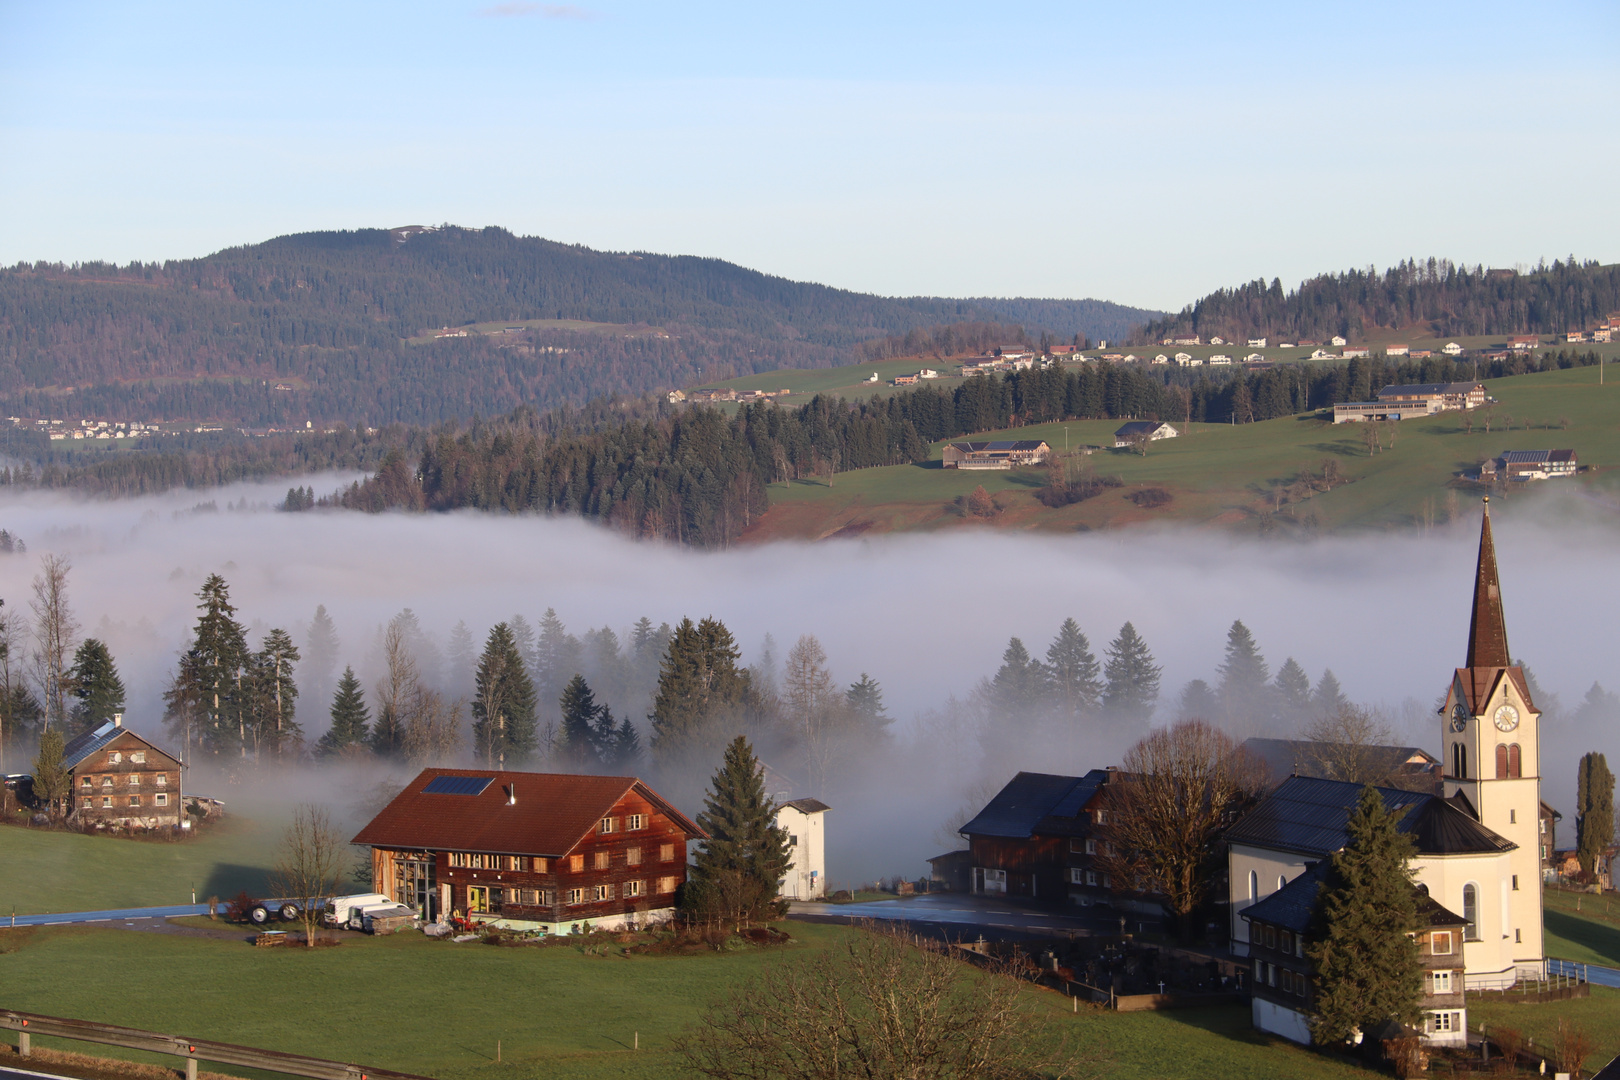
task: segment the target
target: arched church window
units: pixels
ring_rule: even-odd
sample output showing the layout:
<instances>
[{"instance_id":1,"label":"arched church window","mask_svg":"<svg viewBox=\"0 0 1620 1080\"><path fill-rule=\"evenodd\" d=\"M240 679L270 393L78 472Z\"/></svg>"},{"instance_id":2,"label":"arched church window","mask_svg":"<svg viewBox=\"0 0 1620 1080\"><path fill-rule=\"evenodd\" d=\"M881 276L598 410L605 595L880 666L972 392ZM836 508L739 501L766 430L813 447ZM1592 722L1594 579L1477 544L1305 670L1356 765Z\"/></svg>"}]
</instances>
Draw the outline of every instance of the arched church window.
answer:
<instances>
[{"instance_id":1,"label":"arched church window","mask_svg":"<svg viewBox=\"0 0 1620 1080\"><path fill-rule=\"evenodd\" d=\"M1287 881L1285 875L1279 875L1277 887L1279 891L1286 885Z\"/></svg>"},{"instance_id":2,"label":"arched church window","mask_svg":"<svg viewBox=\"0 0 1620 1080\"><path fill-rule=\"evenodd\" d=\"M1452 774L1455 779L1468 779L1467 749L1466 745L1461 742L1453 743L1453 751Z\"/></svg>"},{"instance_id":3,"label":"arched church window","mask_svg":"<svg viewBox=\"0 0 1620 1080\"><path fill-rule=\"evenodd\" d=\"M1257 871L1251 870L1249 874L1248 887L1248 897L1251 902L1258 899L1258 876Z\"/></svg>"},{"instance_id":4,"label":"arched church window","mask_svg":"<svg viewBox=\"0 0 1620 1080\"><path fill-rule=\"evenodd\" d=\"M1463 887L1463 916L1466 922L1465 940L1474 941L1481 940L1478 925L1478 890L1476 884L1470 883Z\"/></svg>"},{"instance_id":5,"label":"arched church window","mask_svg":"<svg viewBox=\"0 0 1620 1080\"><path fill-rule=\"evenodd\" d=\"M1512 744L1507 747L1508 769L1508 777L1513 778L1520 778L1522 773L1522 756L1520 744Z\"/></svg>"},{"instance_id":6,"label":"arched church window","mask_svg":"<svg viewBox=\"0 0 1620 1080\"><path fill-rule=\"evenodd\" d=\"M1498 744L1495 749L1496 767L1496 779L1507 779L1510 775L1509 751L1507 744Z\"/></svg>"}]
</instances>

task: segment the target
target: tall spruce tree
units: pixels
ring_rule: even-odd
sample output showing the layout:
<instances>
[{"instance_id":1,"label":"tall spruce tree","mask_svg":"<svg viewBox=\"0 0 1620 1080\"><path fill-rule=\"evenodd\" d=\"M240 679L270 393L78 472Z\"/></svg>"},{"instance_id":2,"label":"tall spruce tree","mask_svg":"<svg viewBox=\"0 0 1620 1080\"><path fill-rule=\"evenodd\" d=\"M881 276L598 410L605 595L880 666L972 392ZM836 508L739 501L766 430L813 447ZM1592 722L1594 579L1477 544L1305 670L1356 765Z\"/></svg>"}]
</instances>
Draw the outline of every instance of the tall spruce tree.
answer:
<instances>
[{"instance_id":1,"label":"tall spruce tree","mask_svg":"<svg viewBox=\"0 0 1620 1080\"><path fill-rule=\"evenodd\" d=\"M1278 711L1284 719L1298 723L1307 719L1311 710L1311 685L1307 673L1292 657L1288 657L1279 669L1273 684L1273 695Z\"/></svg>"},{"instance_id":2,"label":"tall spruce tree","mask_svg":"<svg viewBox=\"0 0 1620 1080\"><path fill-rule=\"evenodd\" d=\"M1220 667L1221 682L1218 691L1227 720L1237 730L1255 727L1270 718L1272 712L1269 685L1269 667L1247 627L1239 620L1235 620L1229 629L1224 662Z\"/></svg>"},{"instance_id":3,"label":"tall spruce tree","mask_svg":"<svg viewBox=\"0 0 1620 1080\"><path fill-rule=\"evenodd\" d=\"M1032 659L1021 640L1013 636L1003 654L1002 664L991 681L991 696L996 707L1002 712L1020 718L1029 718L1041 705L1046 695L1047 687L1046 674L1039 661Z\"/></svg>"},{"instance_id":4,"label":"tall spruce tree","mask_svg":"<svg viewBox=\"0 0 1620 1080\"><path fill-rule=\"evenodd\" d=\"M682 905L698 916L725 920L740 929L746 922L780 917L784 908L778 897L780 882L788 867L790 856L787 831L775 825L776 808L765 791L764 771L746 738L739 735L727 746L721 766L713 778L697 823L709 836L698 849Z\"/></svg>"},{"instance_id":5,"label":"tall spruce tree","mask_svg":"<svg viewBox=\"0 0 1620 1080\"><path fill-rule=\"evenodd\" d=\"M1065 619L1047 651L1045 667L1054 703L1063 715L1071 719L1095 713L1101 704L1102 686L1100 666L1077 622L1072 617Z\"/></svg>"},{"instance_id":6,"label":"tall spruce tree","mask_svg":"<svg viewBox=\"0 0 1620 1080\"><path fill-rule=\"evenodd\" d=\"M1323 1044L1338 1044L1389 1019L1412 1026L1420 1022L1424 975L1415 934L1421 927L1410 861L1416 853L1412 840L1397 829L1397 819L1389 813L1378 790L1365 786L1348 821L1347 846L1332 855L1314 915L1307 953L1314 966L1314 1011L1310 1021L1314 1037Z\"/></svg>"},{"instance_id":7,"label":"tall spruce tree","mask_svg":"<svg viewBox=\"0 0 1620 1080\"><path fill-rule=\"evenodd\" d=\"M1339 682L1331 669L1325 669L1312 694L1311 703L1311 712L1314 717L1323 717L1336 715L1352 702L1343 694Z\"/></svg>"},{"instance_id":8,"label":"tall spruce tree","mask_svg":"<svg viewBox=\"0 0 1620 1080\"><path fill-rule=\"evenodd\" d=\"M330 712L332 727L317 741L316 752L320 757L347 756L365 748L368 743L370 716L365 702L363 689L351 666L345 668L339 680Z\"/></svg>"},{"instance_id":9,"label":"tall spruce tree","mask_svg":"<svg viewBox=\"0 0 1620 1080\"><path fill-rule=\"evenodd\" d=\"M605 708L596 703L593 692L582 675L576 673L565 687L559 701L561 720L556 757L564 768L581 771L589 770L600 764L597 725Z\"/></svg>"},{"instance_id":10,"label":"tall spruce tree","mask_svg":"<svg viewBox=\"0 0 1620 1080\"><path fill-rule=\"evenodd\" d=\"M1107 711L1121 718L1145 722L1152 716L1159 693L1161 671L1147 645L1130 622L1126 622L1108 649L1104 671L1105 683L1102 703Z\"/></svg>"},{"instance_id":11,"label":"tall spruce tree","mask_svg":"<svg viewBox=\"0 0 1620 1080\"><path fill-rule=\"evenodd\" d=\"M302 731L295 719L298 688L293 676L294 666L301 656L290 635L283 629L275 628L265 634L259 651L252 656L249 664L251 725L257 752L278 755L298 753L302 743Z\"/></svg>"},{"instance_id":12,"label":"tall spruce tree","mask_svg":"<svg viewBox=\"0 0 1620 1080\"><path fill-rule=\"evenodd\" d=\"M525 763L535 751L537 742L535 689L508 626L503 622L491 629L476 675L476 694L472 706L475 749L489 767L509 767Z\"/></svg>"},{"instance_id":13,"label":"tall spruce tree","mask_svg":"<svg viewBox=\"0 0 1620 1080\"><path fill-rule=\"evenodd\" d=\"M650 721L652 729L651 749L660 768L673 770L708 764L729 733L744 730L752 700L751 679L746 669L738 666L739 651L729 630L719 620L709 617L694 625L690 618L683 619L672 635L661 669Z\"/></svg>"},{"instance_id":14,"label":"tall spruce tree","mask_svg":"<svg viewBox=\"0 0 1620 1080\"><path fill-rule=\"evenodd\" d=\"M112 719L114 714L125 710L125 691L112 657L105 643L95 638L86 638L78 648L67 680L74 703L70 709L68 738L93 729Z\"/></svg>"},{"instance_id":15,"label":"tall spruce tree","mask_svg":"<svg viewBox=\"0 0 1620 1080\"><path fill-rule=\"evenodd\" d=\"M1576 812L1577 854L1583 875L1594 875L1604 849L1615 841L1614 804L1615 778L1607 765L1604 753L1590 752L1581 757L1578 766Z\"/></svg>"},{"instance_id":16,"label":"tall spruce tree","mask_svg":"<svg viewBox=\"0 0 1620 1080\"><path fill-rule=\"evenodd\" d=\"M637 771L643 754L640 735L630 718L626 716L621 721L615 731L609 755L604 758L610 768L616 772L629 774Z\"/></svg>"},{"instance_id":17,"label":"tall spruce tree","mask_svg":"<svg viewBox=\"0 0 1620 1080\"><path fill-rule=\"evenodd\" d=\"M196 685L192 694L200 708L201 743L205 750L216 755L231 753L245 756L247 745L247 725L241 677L249 659L245 630L236 620L227 582L219 574L209 574L199 592L201 615L196 626L190 666L183 662L175 679L195 680ZM177 700L189 695L182 692ZM183 690L177 685L171 690Z\"/></svg>"},{"instance_id":18,"label":"tall spruce tree","mask_svg":"<svg viewBox=\"0 0 1620 1080\"><path fill-rule=\"evenodd\" d=\"M850 715L857 726L857 731L870 739L885 736L893 719L885 711L881 684L870 677L869 673L862 672L859 680L849 686L845 693L845 699Z\"/></svg>"}]
</instances>

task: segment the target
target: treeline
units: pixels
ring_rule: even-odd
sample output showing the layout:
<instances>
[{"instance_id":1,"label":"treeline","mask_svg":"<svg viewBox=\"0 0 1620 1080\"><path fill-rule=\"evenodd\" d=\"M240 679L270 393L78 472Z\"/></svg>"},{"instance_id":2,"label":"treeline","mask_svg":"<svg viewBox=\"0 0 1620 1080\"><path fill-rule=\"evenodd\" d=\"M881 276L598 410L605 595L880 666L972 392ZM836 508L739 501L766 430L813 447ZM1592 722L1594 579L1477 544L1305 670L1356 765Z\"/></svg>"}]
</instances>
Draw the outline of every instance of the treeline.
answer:
<instances>
[{"instance_id":1,"label":"treeline","mask_svg":"<svg viewBox=\"0 0 1620 1080\"><path fill-rule=\"evenodd\" d=\"M114 419L211 419L273 426L299 420L428 424L507 412L521 404L555 405L615 393L635 395L714 377L845 363L860 342L921 327L1004 318L997 300L892 299L777 278L715 259L604 252L488 229L445 228L421 234L375 230L302 234L164 264L22 264L0 271L0 400L11 413ZM1119 333L1155 313L1094 301L1006 301L1052 321L1054 332ZM447 325L563 318L615 325L600 333L546 329L408 345L406 341Z\"/></svg>"},{"instance_id":2,"label":"treeline","mask_svg":"<svg viewBox=\"0 0 1620 1080\"><path fill-rule=\"evenodd\" d=\"M1210 294L1175 315L1145 323L1132 334L1133 343L1155 343L1167 337L1190 333L1239 340L1264 336L1276 341L1305 337L1324 341L1335 334L1359 342L1371 328L1400 328L1427 323L1437 336L1560 334L1570 329L1585 329L1610 312L1620 309L1620 266L1578 261L1572 256L1526 273L1456 265L1447 259L1407 260L1381 273L1372 268L1320 275L1285 293L1279 279L1261 280Z\"/></svg>"}]
</instances>

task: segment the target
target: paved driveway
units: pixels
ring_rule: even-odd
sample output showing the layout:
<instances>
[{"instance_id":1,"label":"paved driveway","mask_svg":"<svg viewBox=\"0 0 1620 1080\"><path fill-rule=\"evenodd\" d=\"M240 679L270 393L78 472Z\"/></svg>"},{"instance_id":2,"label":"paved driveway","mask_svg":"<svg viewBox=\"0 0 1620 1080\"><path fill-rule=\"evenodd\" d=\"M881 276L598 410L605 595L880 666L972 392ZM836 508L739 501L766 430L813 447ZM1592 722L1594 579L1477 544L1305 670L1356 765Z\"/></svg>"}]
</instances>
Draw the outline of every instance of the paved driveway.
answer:
<instances>
[{"instance_id":1,"label":"paved driveway","mask_svg":"<svg viewBox=\"0 0 1620 1080\"><path fill-rule=\"evenodd\" d=\"M857 903L791 902L790 916L847 921L866 919L1009 931L1047 933L1074 931L1101 933L1119 933L1121 913L1108 908L1050 910L997 898L953 893ZM1157 929L1156 921L1127 914L1127 930L1138 932L1146 921L1149 929Z\"/></svg>"}]
</instances>

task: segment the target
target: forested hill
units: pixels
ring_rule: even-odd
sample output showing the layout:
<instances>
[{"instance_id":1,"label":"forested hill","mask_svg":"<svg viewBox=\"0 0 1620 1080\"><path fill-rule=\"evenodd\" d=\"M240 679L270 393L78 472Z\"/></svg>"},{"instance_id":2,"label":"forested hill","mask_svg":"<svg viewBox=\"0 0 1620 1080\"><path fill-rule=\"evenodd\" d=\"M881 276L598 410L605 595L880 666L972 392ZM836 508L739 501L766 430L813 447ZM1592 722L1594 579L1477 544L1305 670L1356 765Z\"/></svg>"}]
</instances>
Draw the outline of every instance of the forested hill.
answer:
<instances>
[{"instance_id":1,"label":"forested hill","mask_svg":"<svg viewBox=\"0 0 1620 1080\"><path fill-rule=\"evenodd\" d=\"M1274 341L1301 338L1324 340L1339 334L1356 343L1380 327L1397 331L1423 324L1434 336L1561 334L1569 330L1590 328L1595 321L1620 308L1620 266L1577 261L1573 258L1524 273L1456 265L1446 260L1406 261L1381 273L1372 268L1318 276L1285 293L1279 280L1260 280L1210 294L1177 314L1142 325L1132 339L1141 344L1184 333L1235 340L1268 336Z\"/></svg>"},{"instance_id":2,"label":"forested hill","mask_svg":"<svg viewBox=\"0 0 1620 1080\"><path fill-rule=\"evenodd\" d=\"M716 259L597 251L514 234L503 229L412 229L297 234L196 259L154 264L21 265L0 271L0 404L17 415L149 420L177 419L275 425L322 420L429 423L503 413L521 405L556 406L614 393L636 395L713 378L791 367L820 367L850 362L858 343L919 328L966 322L1021 324L1028 332L1117 338L1156 313L1100 301L894 299L773 277ZM519 331L422 341L441 327L565 319L593 324L526 327Z\"/></svg>"}]
</instances>

